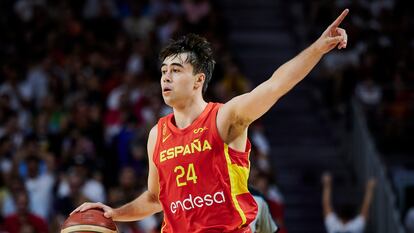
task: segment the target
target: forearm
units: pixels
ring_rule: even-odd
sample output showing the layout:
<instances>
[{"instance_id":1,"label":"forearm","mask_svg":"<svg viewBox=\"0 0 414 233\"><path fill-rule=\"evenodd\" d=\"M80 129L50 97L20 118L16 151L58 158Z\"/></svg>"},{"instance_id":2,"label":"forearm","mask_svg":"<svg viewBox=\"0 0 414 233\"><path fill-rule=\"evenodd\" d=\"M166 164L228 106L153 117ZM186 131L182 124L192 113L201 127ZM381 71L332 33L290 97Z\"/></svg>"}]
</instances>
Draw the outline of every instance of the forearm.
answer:
<instances>
[{"instance_id":1,"label":"forearm","mask_svg":"<svg viewBox=\"0 0 414 233\"><path fill-rule=\"evenodd\" d=\"M319 50L315 43L314 43L295 57L277 69L273 74L269 81L273 87L276 87L275 92L276 96L282 96L285 94L308 75L311 70L313 69L323 56L323 52Z\"/></svg>"},{"instance_id":2,"label":"forearm","mask_svg":"<svg viewBox=\"0 0 414 233\"><path fill-rule=\"evenodd\" d=\"M365 217L366 218L368 218L369 211L370 205L372 201L373 194L373 190L368 188L367 188L366 192L361 209L361 215Z\"/></svg>"},{"instance_id":3,"label":"forearm","mask_svg":"<svg viewBox=\"0 0 414 233\"><path fill-rule=\"evenodd\" d=\"M114 221L134 221L142 219L155 213L160 212L162 208L156 196L150 194L150 192L146 191L134 200L118 208L114 209L114 213L113 218Z\"/></svg>"},{"instance_id":4,"label":"forearm","mask_svg":"<svg viewBox=\"0 0 414 233\"><path fill-rule=\"evenodd\" d=\"M295 57L278 68L268 80L262 83L250 92L235 98L231 101L231 103L235 110L235 116L249 123L250 123L260 117L266 112L276 103L279 98L285 94L304 78L318 62L321 58L323 53L318 50L314 44L313 44Z\"/></svg>"},{"instance_id":5,"label":"forearm","mask_svg":"<svg viewBox=\"0 0 414 233\"><path fill-rule=\"evenodd\" d=\"M325 185L323 189L322 197L322 201L324 216L325 216L332 212L331 199L331 187L327 185Z\"/></svg>"}]
</instances>

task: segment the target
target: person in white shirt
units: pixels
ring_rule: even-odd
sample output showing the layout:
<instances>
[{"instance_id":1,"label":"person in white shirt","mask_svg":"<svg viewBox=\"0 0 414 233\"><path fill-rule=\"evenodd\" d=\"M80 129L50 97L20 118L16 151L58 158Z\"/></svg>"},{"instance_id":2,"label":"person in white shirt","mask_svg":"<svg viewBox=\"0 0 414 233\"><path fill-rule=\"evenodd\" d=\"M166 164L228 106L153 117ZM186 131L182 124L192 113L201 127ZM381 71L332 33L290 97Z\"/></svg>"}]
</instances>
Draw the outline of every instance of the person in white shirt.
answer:
<instances>
[{"instance_id":1,"label":"person in white shirt","mask_svg":"<svg viewBox=\"0 0 414 233\"><path fill-rule=\"evenodd\" d=\"M328 233L363 233L365 228L366 223L369 213L369 208L371 203L376 182L375 178L370 178L367 182L366 186L365 195L360 211L357 216L352 216L348 214L336 214L333 209L331 200L332 184L332 178L330 174L326 173L322 177L323 190L322 197L323 213L325 222L325 226ZM350 210L345 212L351 212Z\"/></svg>"},{"instance_id":2,"label":"person in white shirt","mask_svg":"<svg viewBox=\"0 0 414 233\"><path fill-rule=\"evenodd\" d=\"M256 202L258 207L258 211L255 219L250 224L251 231L254 233L272 233L277 232L278 228L275 223L270 212L268 205L263 195L257 190L249 186L249 190L253 196Z\"/></svg>"}]
</instances>

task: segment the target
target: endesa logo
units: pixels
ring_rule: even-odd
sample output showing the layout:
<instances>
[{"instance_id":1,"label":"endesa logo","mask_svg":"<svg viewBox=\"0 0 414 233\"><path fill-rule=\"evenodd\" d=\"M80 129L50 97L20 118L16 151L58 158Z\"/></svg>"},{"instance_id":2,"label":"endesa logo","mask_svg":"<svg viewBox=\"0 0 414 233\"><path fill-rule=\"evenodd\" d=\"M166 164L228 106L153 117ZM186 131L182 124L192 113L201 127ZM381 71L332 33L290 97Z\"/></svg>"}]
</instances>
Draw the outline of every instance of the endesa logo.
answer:
<instances>
[{"instance_id":1,"label":"endesa logo","mask_svg":"<svg viewBox=\"0 0 414 233\"><path fill-rule=\"evenodd\" d=\"M213 194L207 194L204 196L197 196L193 197L190 193L187 198L182 201L176 201L171 203L170 205L170 209L173 214L174 214L180 209L184 211L187 211L196 208L200 208L204 206L211 206L215 204L225 203L225 197L223 191L220 191Z\"/></svg>"}]
</instances>

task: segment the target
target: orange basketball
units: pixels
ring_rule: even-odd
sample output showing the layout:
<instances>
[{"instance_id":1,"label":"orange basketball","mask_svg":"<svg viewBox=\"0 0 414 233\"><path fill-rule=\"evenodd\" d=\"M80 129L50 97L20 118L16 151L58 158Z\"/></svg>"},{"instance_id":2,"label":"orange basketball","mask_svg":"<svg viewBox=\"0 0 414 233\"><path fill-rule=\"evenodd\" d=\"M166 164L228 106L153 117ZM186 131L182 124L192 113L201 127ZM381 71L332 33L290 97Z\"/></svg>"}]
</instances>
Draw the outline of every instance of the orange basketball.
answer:
<instances>
[{"instance_id":1,"label":"orange basketball","mask_svg":"<svg viewBox=\"0 0 414 233\"><path fill-rule=\"evenodd\" d=\"M104 217L102 210L98 209L90 209L83 212L78 212L71 215L67 218L63 225L61 229L61 233L118 233L117 228L115 223L111 219Z\"/></svg>"}]
</instances>

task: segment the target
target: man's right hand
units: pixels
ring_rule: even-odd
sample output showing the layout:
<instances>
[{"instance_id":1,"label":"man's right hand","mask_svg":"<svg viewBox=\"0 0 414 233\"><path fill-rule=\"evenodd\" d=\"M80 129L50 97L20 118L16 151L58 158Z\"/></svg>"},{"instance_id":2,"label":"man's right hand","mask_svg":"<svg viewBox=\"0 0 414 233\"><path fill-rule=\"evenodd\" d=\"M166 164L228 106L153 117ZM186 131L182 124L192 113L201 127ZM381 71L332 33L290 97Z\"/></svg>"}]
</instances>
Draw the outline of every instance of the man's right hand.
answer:
<instances>
[{"instance_id":1,"label":"man's right hand","mask_svg":"<svg viewBox=\"0 0 414 233\"><path fill-rule=\"evenodd\" d=\"M95 203L86 202L84 203L78 207L73 211L69 214L71 215L77 212L83 212L89 209L102 209L104 212L104 216L107 218L113 218L115 213L114 209L110 207L99 202Z\"/></svg>"},{"instance_id":2,"label":"man's right hand","mask_svg":"<svg viewBox=\"0 0 414 233\"><path fill-rule=\"evenodd\" d=\"M350 10L346 9L345 9L331 25L324 31L320 37L315 43L315 45L318 51L322 52L324 54L330 51L336 47L339 49L345 48L347 47L347 43L348 37L345 29L339 27L341 23L344 19Z\"/></svg>"}]
</instances>

